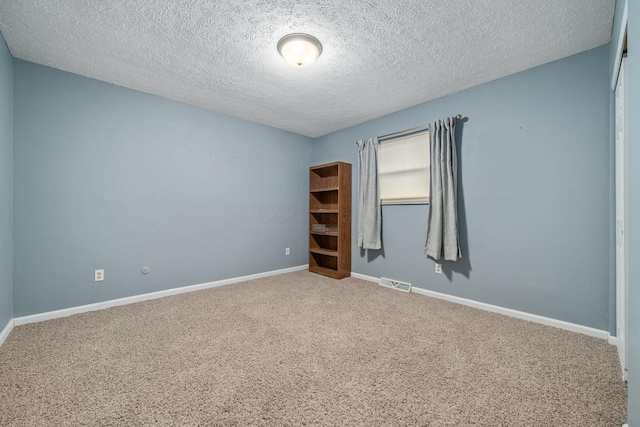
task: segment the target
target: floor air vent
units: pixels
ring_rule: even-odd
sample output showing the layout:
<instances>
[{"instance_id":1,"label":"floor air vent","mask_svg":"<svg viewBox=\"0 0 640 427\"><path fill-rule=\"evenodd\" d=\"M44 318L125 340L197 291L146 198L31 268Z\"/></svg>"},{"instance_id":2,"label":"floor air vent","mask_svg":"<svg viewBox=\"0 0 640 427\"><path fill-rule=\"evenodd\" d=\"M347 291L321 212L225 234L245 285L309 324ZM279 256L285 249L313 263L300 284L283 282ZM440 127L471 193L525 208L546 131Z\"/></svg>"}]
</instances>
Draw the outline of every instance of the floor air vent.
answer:
<instances>
[{"instance_id":1,"label":"floor air vent","mask_svg":"<svg viewBox=\"0 0 640 427\"><path fill-rule=\"evenodd\" d=\"M411 284L391 279L381 277L379 283L382 286L406 292L410 292L411 290Z\"/></svg>"}]
</instances>

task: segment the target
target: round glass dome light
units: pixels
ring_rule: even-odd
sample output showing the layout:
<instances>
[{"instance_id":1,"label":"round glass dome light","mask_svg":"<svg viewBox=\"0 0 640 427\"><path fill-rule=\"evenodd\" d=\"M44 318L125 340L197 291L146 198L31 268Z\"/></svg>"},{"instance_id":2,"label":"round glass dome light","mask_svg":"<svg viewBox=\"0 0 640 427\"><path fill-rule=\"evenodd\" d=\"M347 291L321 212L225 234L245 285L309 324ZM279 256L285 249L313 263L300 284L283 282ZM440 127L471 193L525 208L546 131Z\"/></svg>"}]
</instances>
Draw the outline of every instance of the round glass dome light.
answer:
<instances>
[{"instance_id":1,"label":"round glass dome light","mask_svg":"<svg viewBox=\"0 0 640 427\"><path fill-rule=\"evenodd\" d=\"M303 67L311 64L319 57L322 52L322 46L318 39L310 35L301 33L295 33L284 36L278 43L277 48L282 57L290 64L297 67Z\"/></svg>"}]
</instances>

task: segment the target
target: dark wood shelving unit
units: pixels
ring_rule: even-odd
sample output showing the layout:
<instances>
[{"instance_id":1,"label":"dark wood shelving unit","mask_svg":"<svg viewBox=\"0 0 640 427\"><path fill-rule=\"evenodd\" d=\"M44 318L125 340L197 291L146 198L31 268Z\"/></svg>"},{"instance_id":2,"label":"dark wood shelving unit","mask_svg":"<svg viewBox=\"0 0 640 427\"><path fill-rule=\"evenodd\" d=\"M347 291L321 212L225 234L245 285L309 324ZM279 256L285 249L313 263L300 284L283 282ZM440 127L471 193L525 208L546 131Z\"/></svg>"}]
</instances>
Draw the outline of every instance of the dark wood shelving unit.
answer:
<instances>
[{"instance_id":1,"label":"dark wood shelving unit","mask_svg":"<svg viewBox=\"0 0 640 427\"><path fill-rule=\"evenodd\" d=\"M335 162L316 166L310 167L309 213L309 271L337 279L351 276L351 164L342 162ZM317 231L312 228L319 223L333 229L329 231Z\"/></svg>"}]
</instances>

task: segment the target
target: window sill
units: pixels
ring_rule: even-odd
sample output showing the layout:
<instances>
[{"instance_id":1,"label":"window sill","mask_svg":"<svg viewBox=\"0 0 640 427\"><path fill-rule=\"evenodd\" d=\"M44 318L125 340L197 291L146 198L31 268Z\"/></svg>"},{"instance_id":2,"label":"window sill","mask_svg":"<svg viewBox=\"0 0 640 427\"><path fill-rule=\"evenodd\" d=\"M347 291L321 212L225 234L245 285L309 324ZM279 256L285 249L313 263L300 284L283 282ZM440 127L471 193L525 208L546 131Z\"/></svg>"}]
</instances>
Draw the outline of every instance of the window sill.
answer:
<instances>
[{"instance_id":1,"label":"window sill","mask_svg":"<svg viewBox=\"0 0 640 427\"><path fill-rule=\"evenodd\" d=\"M426 201L408 201L388 202L381 202L381 205L384 206L405 205L428 205L430 204L428 200Z\"/></svg>"}]
</instances>

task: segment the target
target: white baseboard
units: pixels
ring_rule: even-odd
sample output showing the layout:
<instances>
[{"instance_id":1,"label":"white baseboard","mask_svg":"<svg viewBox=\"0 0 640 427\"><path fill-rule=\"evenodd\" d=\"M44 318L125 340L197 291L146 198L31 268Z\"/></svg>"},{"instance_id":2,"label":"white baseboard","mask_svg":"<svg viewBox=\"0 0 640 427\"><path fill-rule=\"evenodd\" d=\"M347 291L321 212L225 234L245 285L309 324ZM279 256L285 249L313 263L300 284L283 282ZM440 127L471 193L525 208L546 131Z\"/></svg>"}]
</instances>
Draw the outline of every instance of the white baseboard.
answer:
<instances>
[{"instance_id":1,"label":"white baseboard","mask_svg":"<svg viewBox=\"0 0 640 427\"><path fill-rule=\"evenodd\" d=\"M615 336L609 335L608 339L608 343L617 347L619 345L619 341L617 337Z\"/></svg>"},{"instance_id":2,"label":"white baseboard","mask_svg":"<svg viewBox=\"0 0 640 427\"><path fill-rule=\"evenodd\" d=\"M533 314L467 299L437 292L414 287L412 285L411 292L468 306L479 309L529 321L555 327L573 332L579 333L606 340L610 343L617 342L616 338L610 336L609 332L572 323ZM374 282L379 282L379 278L356 273L351 273L352 277Z\"/></svg>"},{"instance_id":3,"label":"white baseboard","mask_svg":"<svg viewBox=\"0 0 640 427\"><path fill-rule=\"evenodd\" d=\"M308 264L294 267L200 284L176 288L112 300L37 314L13 318L0 333L0 346L15 326L69 316L76 314L144 301L231 284L276 275L308 269ZM613 337L606 331L519 311L428 290L412 287L411 292L476 308L542 324L607 340L611 345L617 345L617 338ZM379 278L352 272L351 277L378 283Z\"/></svg>"},{"instance_id":4,"label":"white baseboard","mask_svg":"<svg viewBox=\"0 0 640 427\"><path fill-rule=\"evenodd\" d=\"M0 333L0 346L1 346L9 335L13 328L15 324L14 319L10 319L6 326L3 329Z\"/></svg>"},{"instance_id":5,"label":"white baseboard","mask_svg":"<svg viewBox=\"0 0 640 427\"><path fill-rule=\"evenodd\" d=\"M205 283L176 288L150 293L138 295L96 303L47 312L24 316L14 318L11 323L16 326L70 316L76 314L145 301L161 298L168 296L207 289L276 275L307 269L309 265L302 265L294 267L277 270Z\"/></svg>"},{"instance_id":6,"label":"white baseboard","mask_svg":"<svg viewBox=\"0 0 640 427\"><path fill-rule=\"evenodd\" d=\"M351 276L352 277L364 280L378 283L380 278L373 277L371 276L365 275L358 273L353 273L352 271Z\"/></svg>"}]
</instances>

